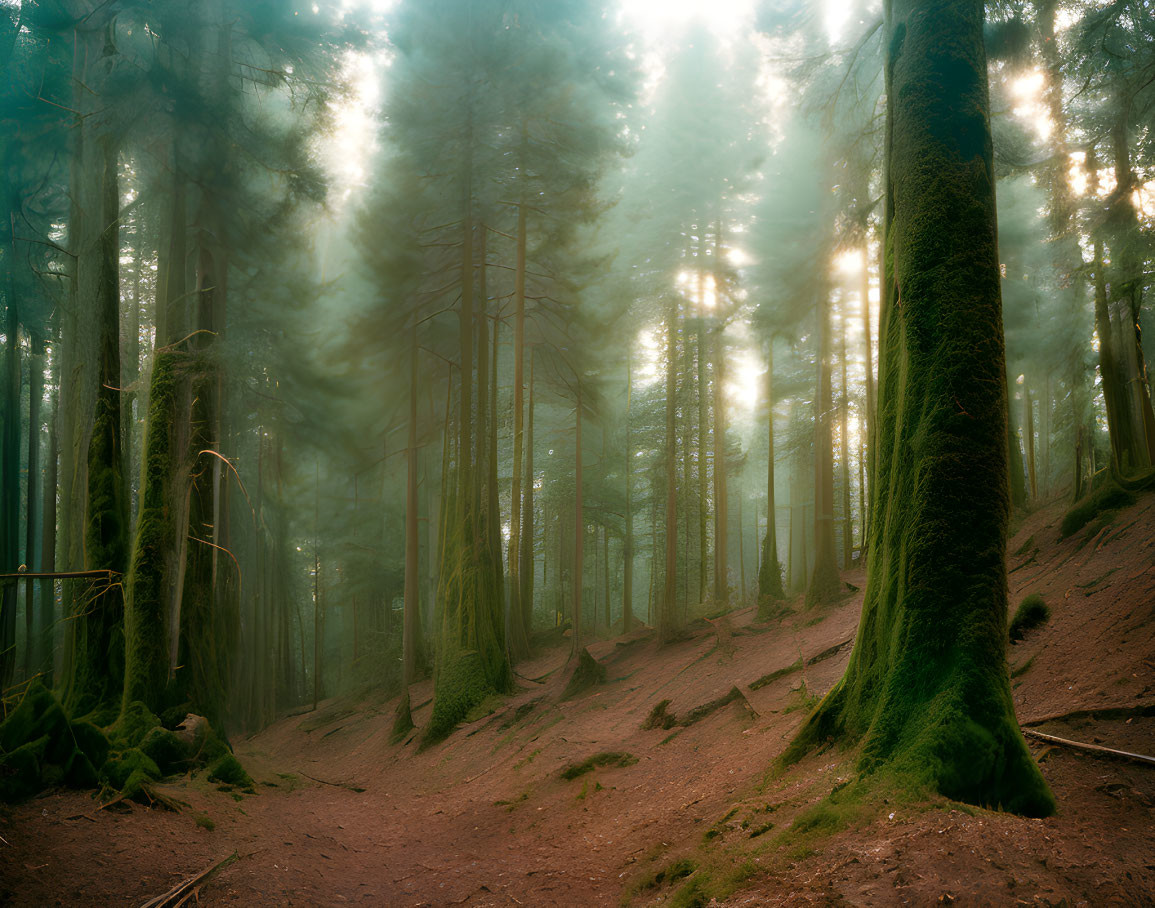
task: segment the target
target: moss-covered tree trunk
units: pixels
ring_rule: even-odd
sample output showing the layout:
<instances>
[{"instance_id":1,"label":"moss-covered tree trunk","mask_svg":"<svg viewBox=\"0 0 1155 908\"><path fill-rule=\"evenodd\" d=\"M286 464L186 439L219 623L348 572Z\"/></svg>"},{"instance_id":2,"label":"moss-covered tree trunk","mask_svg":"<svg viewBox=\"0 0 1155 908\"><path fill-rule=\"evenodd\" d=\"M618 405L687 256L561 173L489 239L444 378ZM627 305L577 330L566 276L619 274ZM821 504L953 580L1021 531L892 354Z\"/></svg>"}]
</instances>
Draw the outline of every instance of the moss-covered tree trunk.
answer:
<instances>
[{"instance_id":1,"label":"moss-covered tree trunk","mask_svg":"<svg viewBox=\"0 0 1155 908\"><path fill-rule=\"evenodd\" d=\"M1015 718L1006 665L1007 583L1005 556L1008 516L1006 444L1007 408L988 91L981 0L887 0L886 244L880 363L877 481L873 490L867 590L858 635L847 672L807 722L787 754L790 759L830 736L862 741L861 766L867 772L884 769L955 799L1037 815L1050 814L1055 803L1026 747Z\"/></svg>"},{"instance_id":2,"label":"moss-covered tree trunk","mask_svg":"<svg viewBox=\"0 0 1155 908\"><path fill-rule=\"evenodd\" d=\"M118 156L115 144L107 137L99 141L98 168L92 176L96 183L90 199L98 205L96 219L101 226L94 249L78 264L78 279L97 315L99 370L92 434L88 448L84 546L84 565L88 570L110 570L123 576L128 562L128 513L121 452L120 348L119 327L119 228ZM87 584L73 606L71 659L66 702L73 716L120 705L124 666L124 597L122 576L115 576L111 582L97 579Z\"/></svg>"}]
</instances>

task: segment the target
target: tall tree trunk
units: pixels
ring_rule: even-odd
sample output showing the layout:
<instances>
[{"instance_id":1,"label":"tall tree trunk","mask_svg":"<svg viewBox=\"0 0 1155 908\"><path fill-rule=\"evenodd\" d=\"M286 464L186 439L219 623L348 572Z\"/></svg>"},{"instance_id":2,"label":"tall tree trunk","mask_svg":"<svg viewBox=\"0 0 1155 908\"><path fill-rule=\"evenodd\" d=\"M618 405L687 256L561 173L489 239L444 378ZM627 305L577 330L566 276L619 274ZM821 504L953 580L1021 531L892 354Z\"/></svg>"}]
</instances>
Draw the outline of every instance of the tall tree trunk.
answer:
<instances>
[{"instance_id":1,"label":"tall tree trunk","mask_svg":"<svg viewBox=\"0 0 1155 908\"><path fill-rule=\"evenodd\" d=\"M777 549L776 526L775 463L773 372L773 351L774 339L772 334L767 344L767 384L766 389L767 411L767 521L766 532L763 538L758 578L758 605L759 617L767 617L773 608L774 602L785 598L782 583L782 572Z\"/></svg>"},{"instance_id":2,"label":"tall tree trunk","mask_svg":"<svg viewBox=\"0 0 1155 908\"><path fill-rule=\"evenodd\" d=\"M578 375L575 414L575 473L574 540L572 651L576 654L582 645L583 567L584 551L583 480L582 427L582 379Z\"/></svg>"},{"instance_id":3,"label":"tall tree trunk","mask_svg":"<svg viewBox=\"0 0 1155 908\"><path fill-rule=\"evenodd\" d=\"M526 643L521 656L528 655L528 623L525 609L520 606L521 586L519 582L520 567L518 563L521 549L520 541L522 529L522 465L524 445L523 431L524 407L523 397L524 379L525 290L526 268L527 222L526 203L524 198L518 206L514 298L514 329L513 448L510 533L508 558L510 579L511 612L520 616L522 623L520 634L512 639L519 644ZM527 126L523 121L523 145Z\"/></svg>"},{"instance_id":4,"label":"tall tree trunk","mask_svg":"<svg viewBox=\"0 0 1155 908\"><path fill-rule=\"evenodd\" d=\"M787 762L830 737L862 739L860 767L865 774L883 768L951 798L1033 815L1051 814L1055 804L1016 724L1006 665L1007 623L1006 537L1009 518L1006 449L1007 400L986 63L981 1L886 0L886 95L891 101L887 111L885 196L886 244L880 359L878 467L872 494L868 579L861 623L846 674L810 717L786 754Z\"/></svg>"},{"instance_id":5,"label":"tall tree trunk","mask_svg":"<svg viewBox=\"0 0 1155 908\"><path fill-rule=\"evenodd\" d=\"M665 445L665 467L666 491L665 514L665 556L662 598L657 617L659 643L666 643L672 639L676 631L675 618L677 583L677 487L676 464L676 379L678 368L677 341L677 310L672 300L667 309L666 418ZM700 459L699 470L703 466Z\"/></svg>"},{"instance_id":6,"label":"tall tree trunk","mask_svg":"<svg viewBox=\"0 0 1155 908\"><path fill-rule=\"evenodd\" d=\"M708 360L705 343L705 331L700 310L697 329L695 333L696 345L695 356L697 368L698 437L697 454L699 568L698 575L698 602L706 601L709 581L708 504L709 470L708 440L709 436L709 381L706 364ZM700 274L699 285L699 309L704 310L704 280Z\"/></svg>"},{"instance_id":7,"label":"tall tree trunk","mask_svg":"<svg viewBox=\"0 0 1155 908\"><path fill-rule=\"evenodd\" d=\"M3 430L0 439L0 572L15 573L19 567L20 427L21 360L19 342L19 319L13 267L15 248L8 251L8 280L6 290L4 332L6 338L4 355ZM16 583L0 582L0 692L14 682L17 662L16 639L16 624L19 590Z\"/></svg>"},{"instance_id":8,"label":"tall tree trunk","mask_svg":"<svg viewBox=\"0 0 1155 908\"><path fill-rule=\"evenodd\" d=\"M842 543L842 569L849 569L851 562L852 540L852 525L848 430L849 416L849 391L847 379L846 320L844 316L840 321L839 344L840 376L840 386L841 396L839 408L840 432L840 474L842 489L842 514L843 520Z\"/></svg>"},{"instance_id":9,"label":"tall tree trunk","mask_svg":"<svg viewBox=\"0 0 1155 908\"><path fill-rule=\"evenodd\" d=\"M29 572L42 571L41 553L36 550L40 541L39 524L42 519L41 506L40 444L41 440L41 407L43 395L44 344L41 336L34 334L31 338L29 364L29 406L26 503L26 531L25 558ZM25 647L23 673L25 678L30 678L35 672L40 660L37 651L38 638L34 631L34 621L36 608L35 581L27 580L25 595Z\"/></svg>"},{"instance_id":10,"label":"tall tree trunk","mask_svg":"<svg viewBox=\"0 0 1155 908\"><path fill-rule=\"evenodd\" d=\"M1128 132L1131 100L1122 94L1116 101L1117 112L1111 135L1111 140L1116 188L1111 201L1110 229L1111 263L1109 275L1110 302L1118 332L1115 352L1124 384L1127 425L1121 437L1124 443L1119 466L1126 472L1145 470L1155 462L1155 422L1139 324L1145 280L1143 242L1136 210L1131 201L1132 191L1140 182L1132 166Z\"/></svg>"},{"instance_id":11,"label":"tall tree trunk","mask_svg":"<svg viewBox=\"0 0 1155 908\"><path fill-rule=\"evenodd\" d=\"M715 521L714 548L714 599L718 604L729 605L728 543L728 519L726 425L724 391L724 352L723 327L720 322L715 331L715 342L713 346L713 410L714 509Z\"/></svg>"},{"instance_id":12,"label":"tall tree trunk","mask_svg":"<svg viewBox=\"0 0 1155 908\"><path fill-rule=\"evenodd\" d=\"M528 643L532 629L532 619L534 600L534 449L534 366L531 352L527 422L525 442L525 477L523 487L523 506L521 510L519 585L519 604L522 614L522 627Z\"/></svg>"},{"instance_id":13,"label":"tall tree trunk","mask_svg":"<svg viewBox=\"0 0 1155 908\"><path fill-rule=\"evenodd\" d=\"M632 353L627 347L627 365L626 408L624 418L625 445L624 480L624 527L623 550L623 594L622 599L623 633L630 633L634 622L633 613L633 569L634 553L632 491L632 467L633 457L630 428L630 407L632 395Z\"/></svg>"},{"instance_id":14,"label":"tall tree trunk","mask_svg":"<svg viewBox=\"0 0 1155 908\"><path fill-rule=\"evenodd\" d=\"M1024 384L1023 392L1024 396L1025 417L1024 422L1025 443L1027 455L1027 471L1030 497L1033 502L1038 499L1038 487L1036 467L1035 438L1033 404L1029 382Z\"/></svg>"},{"instance_id":15,"label":"tall tree trunk","mask_svg":"<svg viewBox=\"0 0 1155 908\"><path fill-rule=\"evenodd\" d=\"M55 411L48 421L48 447L42 492L41 521L41 570L46 573L55 573L56 555L58 449ZM41 589L37 631L39 660L39 671L46 687L54 686L56 604L55 581L43 582Z\"/></svg>"},{"instance_id":16,"label":"tall tree trunk","mask_svg":"<svg viewBox=\"0 0 1155 908\"><path fill-rule=\"evenodd\" d=\"M832 429L833 403L831 372L832 345L831 340L831 310L828 291L824 288L820 292L817 317L818 353L815 413L814 461L815 465L814 528L814 566L807 589L806 601L808 606L833 601L841 591L835 552L834 523L833 437Z\"/></svg>"},{"instance_id":17,"label":"tall tree trunk","mask_svg":"<svg viewBox=\"0 0 1155 908\"><path fill-rule=\"evenodd\" d=\"M78 262L78 271L93 269L91 274L78 273L81 288L94 294L89 303L95 307L98 319L99 377L91 439L88 450L84 556L86 569L110 570L121 576L127 568L128 543L127 534L128 516L121 449L119 266L119 205L117 148L110 138L100 140L99 192L93 194L100 227L96 248L85 263ZM72 655L66 701L72 714L83 715L96 709L119 705L124 677L124 647L123 643L124 597L122 579L116 576L112 582L98 580L88 583L72 616Z\"/></svg>"}]
</instances>

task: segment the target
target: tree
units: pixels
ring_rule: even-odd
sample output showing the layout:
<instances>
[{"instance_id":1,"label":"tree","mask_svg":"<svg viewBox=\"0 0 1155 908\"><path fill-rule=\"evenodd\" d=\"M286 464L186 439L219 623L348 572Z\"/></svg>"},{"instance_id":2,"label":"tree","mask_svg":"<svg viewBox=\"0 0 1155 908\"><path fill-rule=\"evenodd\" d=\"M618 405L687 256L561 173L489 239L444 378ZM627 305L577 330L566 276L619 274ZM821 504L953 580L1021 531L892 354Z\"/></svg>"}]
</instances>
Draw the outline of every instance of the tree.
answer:
<instances>
[{"instance_id":1,"label":"tree","mask_svg":"<svg viewBox=\"0 0 1155 908\"><path fill-rule=\"evenodd\" d=\"M791 761L828 736L863 740L861 766L868 772L886 768L956 799L1037 815L1052 813L1055 803L1017 728L1006 669L1007 597L1005 554L1008 514L1005 376L995 224L994 176L981 2L888 1L886 8L887 125L885 198L886 242L878 412L878 460L872 499L867 591L856 643L845 675L819 706L786 753Z\"/></svg>"}]
</instances>

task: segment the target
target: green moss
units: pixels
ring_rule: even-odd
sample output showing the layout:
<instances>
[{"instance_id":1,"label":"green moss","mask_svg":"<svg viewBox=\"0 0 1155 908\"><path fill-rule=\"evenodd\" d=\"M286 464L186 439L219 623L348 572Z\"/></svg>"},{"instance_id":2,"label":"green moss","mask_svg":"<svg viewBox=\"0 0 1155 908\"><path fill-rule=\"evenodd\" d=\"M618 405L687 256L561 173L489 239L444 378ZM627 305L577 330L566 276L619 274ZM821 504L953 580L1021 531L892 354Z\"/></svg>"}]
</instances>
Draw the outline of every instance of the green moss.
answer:
<instances>
[{"instance_id":1,"label":"green moss","mask_svg":"<svg viewBox=\"0 0 1155 908\"><path fill-rule=\"evenodd\" d=\"M71 730L78 750L84 754L93 766L101 766L105 761L109 752L110 746L108 739L100 729L88 721L80 720L71 723Z\"/></svg>"},{"instance_id":2,"label":"green moss","mask_svg":"<svg viewBox=\"0 0 1155 908\"><path fill-rule=\"evenodd\" d=\"M1105 512L1115 511L1132 505L1137 500L1135 494L1123 488L1112 479L1108 479L1101 485L1075 504L1064 516L1060 525L1060 534L1063 539L1072 535Z\"/></svg>"},{"instance_id":3,"label":"green moss","mask_svg":"<svg viewBox=\"0 0 1155 908\"><path fill-rule=\"evenodd\" d=\"M148 733L160 725L160 721L143 702L133 701L124 707L118 719L111 729L111 735L114 742L122 747L133 747L139 745Z\"/></svg>"},{"instance_id":4,"label":"green moss","mask_svg":"<svg viewBox=\"0 0 1155 908\"><path fill-rule=\"evenodd\" d=\"M118 791L124 798L134 798L140 794L145 786L160 779L162 774L156 763L138 748L134 747L115 753L107 760L101 770L101 775L108 788Z\"/></svg>"},{"instance_id":5,"label":"green moss","mask_svg":"<svg viewBox=\"0 0 1155 908\"><path fill-rule=\"evenodd\" d=\"M435 695L432 715L424 736L427 744L444 739L468 713L494 691L488 680L480 654L475 651L462 651L452 658L445 659L435 679Z\"/></svg>"},{"instance_id":6,"label":"green moss","mask_svg":"<svg viewBox=\"0 0 1155 908\"><path fill-rule=\"evenodd\" d=\"M596 768L609 766L626 767L633 765L638 762L637 758L627 752L602 752L593 755L581 762L568 765L559 773L564 780L572 780L592 771Z\"/></svg>"},{"instance_id":7,"label":"green moss","mask_svg":"<svg viewBox=\"0 0 1155 908\"><path fill-rule=\"evenodd\" d=\"M172 447L173 424L176 417L178 384L176 372L178 352L162 351L156 355L150 382L148 412L141 481L141 504L126 585L125 622L125 665L124 702L142 701L152 710L160 710L168 681L168 613L169 579L166 574L169 552L175 549L175 528L172 524L172 486L174 465Z\"/></svg>"},{"instance_id":8,"label":"green moss","mask_svg":"<svg viewBox=\"0 0 1155 908\"><path fill-rule=\"evenodd\" d=\"M1016 668L1011 671L1011 678L1014 679L1024 675L1033 666L1034 656L1031 656L1024 664Z\"/></svg>"},{"instance_id":9,"label":"green moss","mask_svg":"<svg viewBox=\"0 0 1155 908\"><path fill-rule=\"evenodd\" d=\"M22 799L53 785L66 784L75 787L88 787L95 783L94 765L102 764L108 751L108 741L100 731L87 722L70 722L60 702L37 679L28 686L23 698L6 721L0 725L0 800Z\"/></svg>"},{"instance_id":10,"label":"green moss","mask_svg":"<svg viewBox=\"0 0 1155 908\"><path fill-rule=\"evenodd\" d=\"M800 658L790 665L771 672L757 679L748 686L752 690L756 690L768 685L774 681L780 678L798 671L802 669L802 659Z\"/></svg>"},{"instance_id":11,"label":"green moss","mask_svg":"<svg viewBox=\"0 0 1155 908\"><path fill-rule=\"evenodd\" d=\"M45 762L45 751L49 743L49 736L43 736L4 753L0 757L0 800L10 803L21 801L41 791L45 786L44 774Z\"/></svg>"},{"instance_id":12,"label":"green moss","mask_svg":"<svg viewBox=\"0 0 1155 908\"><path fill-rule=\"evenodd\" d=\"M76 597L69 625L71 633L71 656L65 701L71 715L83 715L106 704L114 704L120 699L124 674L124 639L123 634L124 604L122 578L116 576L112 583L99 578L88 582ZM124 573L128 560L127 530L128 512L120 446L120 390L102 387L98 388L87 461L87 493L84 538L85 568Z\"/></svg>"},{"instance_id":13,"label":"green moss","mask_svg":"<svg viewBox=\"0 0 1155 908\"><path fill-rule=\"evenodd\" d=\"M982 47L982 5L945 5L926 17L914 0L894 0L887 26L894 52L887 61L888 132L887 231L884 242L875 474L871 492L867 582L857 638L846 673L805 724L783 758L786 763L832 739L861 743L859 769L863 774L894 777L953 799L1035 815L1052 814L1056 804L1018 729L1006 666L1007 626L1006 548L1009 508L1006 381L986 64Z\"/></svg>"},{"instance_id":14,"label":"green moss","mask_svg":"<svg viewBox=\"0 0 1155 908\"><path fill-rule=\"evenodd\" d=\"M158 726L151 729L140 742L139 749L156 763L163 775L168 775L184 767L188 762L189 754L185 744L173 731Z\"/></svg>"},{"instance_id":15,"label":"green moss","mask_svg":"<svg viewBox=\"0 0 1155 908\"><path fill-rule=\"evenodd\" d=\"M665 698L654 706L642 725L643 730L656 729L669 729L673 727L677 724L676 716L668 711L670 700Z\"/></svg>"},{"instance_id":16,"label":"green moss","mask_svg":"<svg viewBox=\"0 0 1155 908\"><path fill-rule=\"evenodd\" d=\"M578 656L578 663L563 692L561 699L565 700L577 696L593 687L606 682L606 671L605 666L595 660L586 647L581 647Z\"/></svg>"},{"instance_id":17,"label":"green moss","mask_svg":"<svg viewBox=\"0 0 1155 908\"><path fill-rule=\"evenodd\" d=\"M1047 622L1050 616L1050 609L1039 594L1030 594L1024 598L1017 609L1008 629L1008 637L1011 642L1021 641L1027 632Z\"/></svg>"},{"instance_id":18,"label":"green moss","mask_svg":"<svg viewBox=\"0 0 1155 908\"><path fill-rule=\"evenodd\" d=\"M195 816L195 822L197 826L211 832L211 831L215 830L215 823L208 815L199 814Z\"/></svg>"},{"instance_id":19,"label":"green moss","mask_svg":"<svg viewBox=\"0 0 1155 908\"><path fill-rule=\"evenodd\" d=\"M695 862L685 858L681 858L659 869L649 876L642 879L637 885L637 890L643 892L676 882L689 876L696 870Z\"/></svg>"},{"instance_id":20,"label":"green moss","mask_svg":"<svg viewBox=\"0 0 1155 908\"><path fill-rule=\"evenodd\" d=\"M225 753L208 766L208 781L244 788L251 788L253 784L252 779L232 753Z\"/></svg>"}]
</instances>

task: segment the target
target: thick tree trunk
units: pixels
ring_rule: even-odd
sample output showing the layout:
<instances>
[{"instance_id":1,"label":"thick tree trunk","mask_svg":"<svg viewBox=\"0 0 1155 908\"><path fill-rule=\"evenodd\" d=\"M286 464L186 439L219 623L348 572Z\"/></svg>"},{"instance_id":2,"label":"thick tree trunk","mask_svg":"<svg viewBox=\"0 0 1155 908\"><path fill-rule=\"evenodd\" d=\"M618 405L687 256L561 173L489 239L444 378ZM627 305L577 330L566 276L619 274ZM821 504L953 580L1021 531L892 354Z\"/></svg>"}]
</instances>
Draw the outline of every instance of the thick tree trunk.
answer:
<instances>
[{"instance_id":1,"label":"thick tree trunk","mask_svg":"<svg viewBox=\"0 0 1155 908\"><path fill-rule=\"evenodd\" d=\"M1006 666L1007 626L1006 538L1009 513L1006 450L1007 403L982 2L978 0L886 0L886 91L888 99L885 186L887 247L880 352L878 468L872 494L868 579L861 623L846 674L807 722L787 754L787 761L829 737L864 738L859 765L867 773L883 767L951 798L1033 815L1050 814L1056 805L1017 728Z\"/></svg>"},{"instance_id":2,"label":"thick tree trunk","mask_svg":"<svg viewBox=\"0 0 1155 908\"><path fill-rule=\"evenodd\" d=\"M121 576L127 568L128 545L127 532L128 516L121 450L119 275L119 205L117 148L108 137L99 143L98 191L90 196L100 204L95 213L100 227L95 248L78 265L80 288L93 294L89 301L97 313L99 362L98 385L91 438L88 450L84 546L85 569L108 569ZM96 709L120 705L124 671L124 647L123 643L124 597L122 576L109 583L98 581L87 584L72 616L72 653L66 702L72 713L81 716Z\"/></svg>"}]
</instances>

